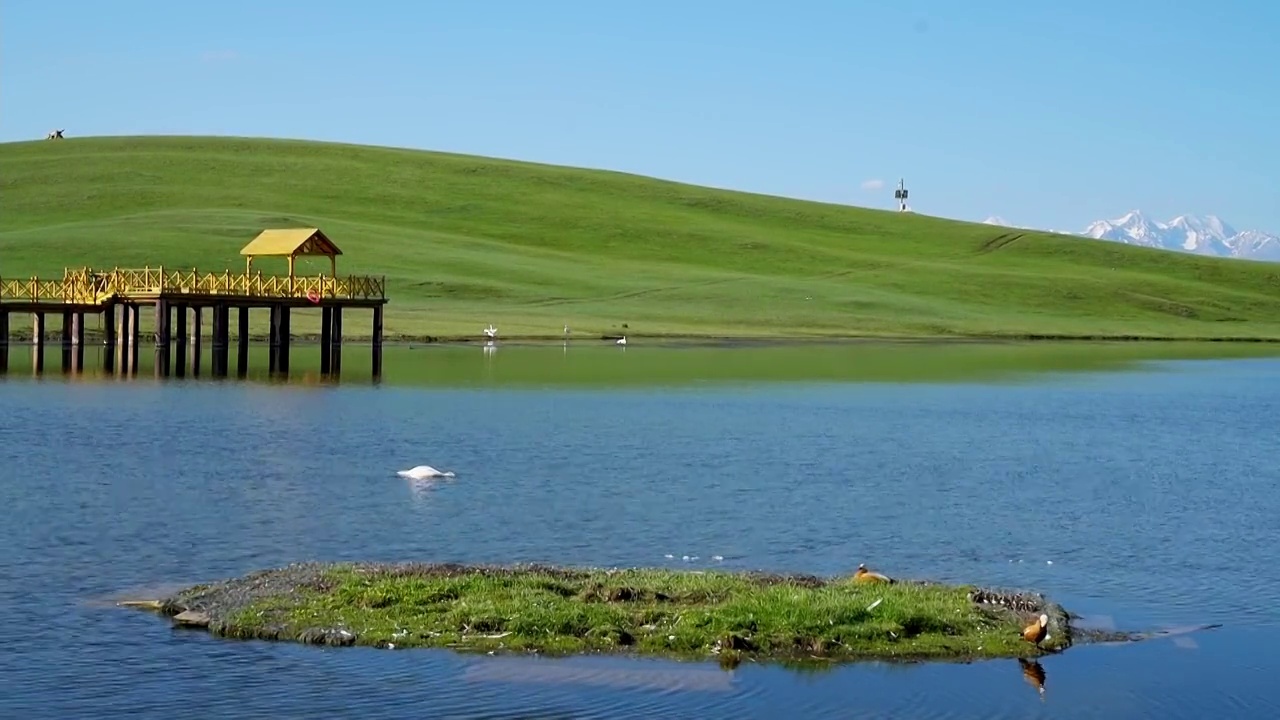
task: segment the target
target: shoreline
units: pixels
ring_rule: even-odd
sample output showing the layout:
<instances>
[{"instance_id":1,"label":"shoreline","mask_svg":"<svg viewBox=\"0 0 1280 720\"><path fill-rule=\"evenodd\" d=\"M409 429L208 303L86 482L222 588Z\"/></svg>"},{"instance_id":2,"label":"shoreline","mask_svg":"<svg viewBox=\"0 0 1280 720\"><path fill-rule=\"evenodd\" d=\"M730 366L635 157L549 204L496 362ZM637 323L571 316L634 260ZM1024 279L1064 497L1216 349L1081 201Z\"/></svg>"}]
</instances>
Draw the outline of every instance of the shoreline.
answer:
<instances>
[{"instance_id":1,"label":"shoreline","mask_svg":"<svg viewBox=\"0 0 1280 720\"><path fill-rule=\"evenodd\" d=\"M1028 333L953 335L768 334L752 335L673 333L626 333L627 339L676 344L735 346L759 345L770 346L820 344L877 344L954 345L1064 343L1112 343L1265 344L1280 344L1280 337L1180 336L1130 334L1044 334ZM475 335L388 334L383 337L383 346L452 345L477 345L492 341L498 344L597 344L617 341L623 334L582 335L567 338L562 335L546 334L507 335L493 338ZM25 328L9 333L10 346L33 344L33 333ZM290 343L320 344L321 335L317 332L290 334ZM85 329L85 346L99 345L106 341L102 331ZM368 345L372 343L371 335L343 334L343 344ZM61 331L45 332L46 346L61 345ZM249 333L250 343L261 344L270 342L268 333ZM201 334L201 344L212 344L212 335ZM237 337L232 333L231 342L237 342Z\"/></svg>"},{"instance_id":2,"label":"shoreline","mask_svg":"<svg viewBox=\"0 0 1280 720\"><path fill-rule=\"evenodd\" d=\"M1040 594L895 578L891 584L854 582L852 575L834 577L721 570L700 571L651 568L579 568L544 565L467 565L448 563L308 563L289 565L186 588L164 598L119 603L156 612L178 626L199 629L222 638L285 641L316 645L449 649L461 652L554 656L609 654L688 660L713 660L734 665L745 660L767 663L878 661L965 661L1002 658L1034 658L1063 651L1079 641L1127 639L1121 632L1098 638L1096 632L1073 627L1070 613ZM1020 631L1042 613L1049 616L1048 635L1039 646L1023 639Z\"/></svg>"}]
</instances>

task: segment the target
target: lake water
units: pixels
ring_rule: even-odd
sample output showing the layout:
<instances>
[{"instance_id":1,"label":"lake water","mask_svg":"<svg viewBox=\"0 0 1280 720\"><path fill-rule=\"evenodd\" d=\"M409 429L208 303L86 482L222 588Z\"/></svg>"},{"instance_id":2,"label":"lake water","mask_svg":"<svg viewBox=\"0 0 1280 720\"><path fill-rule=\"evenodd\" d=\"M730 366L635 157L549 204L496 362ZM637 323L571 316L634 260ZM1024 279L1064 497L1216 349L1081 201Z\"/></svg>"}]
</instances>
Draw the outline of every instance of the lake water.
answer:
<instances>
[{"instance_id":1,"label":"lake water","mask_svg":"<svg viewBox=\"0 0 1280 720\"><path fill-rule=\"evenodd\" d=\"M1157 346L842 346L660 349L637 344L627 348L389 348L383 383L360 380L360 350L350 347L341 384L67 379L55 371L34 380L18 365L0 387L0 717L564 717L1275 718L1280 708L1270 671L1280 638L1280 567L1273 561L1280 525L1276 428L1280 421L1280 363L1264 348ZM1041 660L1047 681L1041 698L1015 660L959 664L856 664L813 673L749 664L727 672L714 665L599 658L545 660L229 641L177 629L150 614L113 607L113 599L308 560L435 560L741 568L843 574L865 561L892 574L1038 589L1099 625L1142 631L1221 622L1218 629L1124 645L1080 646ZM394 471L421 463L457 471L458 478L427 485L401 480Z\"/></svg>"}]
</instances>

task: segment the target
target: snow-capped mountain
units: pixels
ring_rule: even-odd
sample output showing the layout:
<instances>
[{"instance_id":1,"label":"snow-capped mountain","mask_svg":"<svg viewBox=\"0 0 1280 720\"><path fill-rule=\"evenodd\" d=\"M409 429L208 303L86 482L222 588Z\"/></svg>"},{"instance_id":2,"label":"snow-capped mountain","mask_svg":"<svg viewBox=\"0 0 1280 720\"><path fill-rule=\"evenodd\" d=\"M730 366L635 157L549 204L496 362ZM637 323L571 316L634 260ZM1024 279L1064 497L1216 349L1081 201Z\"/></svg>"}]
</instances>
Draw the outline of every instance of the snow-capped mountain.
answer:
<instances>
[{"instance_id":1,"label":"snow-capped mountain","mask_svg":"<svg viewBox=\"0 0 1280 720\"><path fill-rule=\"evenodd\" d=\"M1259 260L1280 261L1280 236L1256 230L1238 231L1215 215L1198 216L1181 215L1167 222L1153 221L1135 209L1116 219L1095 221L1078 235L1130 244L1198 254ZM1012 226L1001 218L992 216L983 222L990 224Z\"/></svg>"}]
</instances>

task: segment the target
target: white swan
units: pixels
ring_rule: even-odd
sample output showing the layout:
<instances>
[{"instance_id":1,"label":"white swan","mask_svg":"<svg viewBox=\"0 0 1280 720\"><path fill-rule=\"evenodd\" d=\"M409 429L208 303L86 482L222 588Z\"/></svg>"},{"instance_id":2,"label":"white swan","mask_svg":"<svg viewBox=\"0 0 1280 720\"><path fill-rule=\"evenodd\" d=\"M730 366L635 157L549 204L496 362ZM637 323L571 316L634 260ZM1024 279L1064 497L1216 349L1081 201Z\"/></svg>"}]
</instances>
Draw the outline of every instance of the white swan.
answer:
<instances>
[{"instance_id":1,"label":"white swan","mask_svg":"<svg viewBox=\"0 0 1280 720\"><path fill-rule=\"evenodd\" d=\"M483 332L486 337L492 338L496 337L497 333L497 328L490 323L486 328L484 328Z\"/></svg>"},{"instance_id":2,"label":"white swan","mask_svg":"<svg viewBox=\"0 0 1280 720\"><path fill-rule=\"evenodd\" d=\"M440 471L426 465L420 465L407 470L397 471L397 475L401 477L418 480L437 477L443 477L452 478L456 475L451 471Z\"/></svg>"},{"instance_id":3,"label":"white swan","mask_svg":"<svg viewBox=\"0 0 1280 720\"><path fill-rule=\"evenodd\" d=\"M627 340L625 335L615 341L617 345L621 345L625 346L627 344Z\"/></svg>"}]
</instances>

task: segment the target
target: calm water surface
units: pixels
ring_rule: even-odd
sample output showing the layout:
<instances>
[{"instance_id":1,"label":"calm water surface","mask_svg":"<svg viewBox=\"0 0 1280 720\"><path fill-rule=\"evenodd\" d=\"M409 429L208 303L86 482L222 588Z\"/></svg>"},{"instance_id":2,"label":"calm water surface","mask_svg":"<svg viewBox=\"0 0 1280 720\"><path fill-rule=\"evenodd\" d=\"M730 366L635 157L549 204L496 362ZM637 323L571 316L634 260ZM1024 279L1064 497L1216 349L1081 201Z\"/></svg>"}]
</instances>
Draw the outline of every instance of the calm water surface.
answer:
<instances>
[{"instance_id":1,"label":"calm water surface","mask_svg":"<svg viewBox=\"0 0 1280 720\"><path fill-rule=\"evenodd\" d=\"M0 380L0 718L224 716L317 717L573 717L1272 718L1280 715L1270 671L1280 639L1280 570L1274 560L1280 520L1274 429L1280 421L1280 361L1249 359L1170 362L1098 372L929 382L743 382L727 386L542 387L474 382L330 386L192 382ZM864 664L811 674L762 665L721 672L715 665L595 658L535 660L217 640L111 604L114 599L306 559L512 561L848 572L862 560L895 574L1038 588L1099 624L1140 631L1221 622L1221 629L1121 646L1082 646L1043 660L1047 690L1041 699L1015 661L901 666ZM469 348L470 361L422 359L402 376L482 379L490 354ZM403 481L393 471L422 463L457 471L457 479L430 485ZM750 351L726 349L718 362L751 364Z\"/></svg>"}]
</instances>

